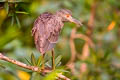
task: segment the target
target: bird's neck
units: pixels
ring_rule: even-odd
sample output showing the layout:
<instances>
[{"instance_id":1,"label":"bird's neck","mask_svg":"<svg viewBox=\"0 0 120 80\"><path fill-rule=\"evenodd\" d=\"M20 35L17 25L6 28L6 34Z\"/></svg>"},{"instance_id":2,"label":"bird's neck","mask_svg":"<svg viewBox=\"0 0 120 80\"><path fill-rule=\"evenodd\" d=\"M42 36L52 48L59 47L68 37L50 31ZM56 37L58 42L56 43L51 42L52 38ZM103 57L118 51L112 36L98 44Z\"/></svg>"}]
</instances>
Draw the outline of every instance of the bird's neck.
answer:
<instances>
[{"instance_id":1,"label":"bird's neck","mask_svg":"<svg viewBox=\"0 0 120 80\"><path fill-rule=\"evenodd\" d=\"M64 22L64 18L62 16L59 12L57 12L53 15L57 18L56 19L62 22Z\"/></svg>"},{"instance_id":2,"label":"bird's neck","mask_svg":"<svg viewBox=\"0 0 120 80\"><path fill-rule=\"evenodd\" d=\"M62 17L61 16L57 14L53 14L53 16L55 20L55 23L56 21L58 25L61 25L60 27L62 28L64 24L63 25ZM58 24L58 23L59 23L60 24Z\"/></svg>"}]
</instances>

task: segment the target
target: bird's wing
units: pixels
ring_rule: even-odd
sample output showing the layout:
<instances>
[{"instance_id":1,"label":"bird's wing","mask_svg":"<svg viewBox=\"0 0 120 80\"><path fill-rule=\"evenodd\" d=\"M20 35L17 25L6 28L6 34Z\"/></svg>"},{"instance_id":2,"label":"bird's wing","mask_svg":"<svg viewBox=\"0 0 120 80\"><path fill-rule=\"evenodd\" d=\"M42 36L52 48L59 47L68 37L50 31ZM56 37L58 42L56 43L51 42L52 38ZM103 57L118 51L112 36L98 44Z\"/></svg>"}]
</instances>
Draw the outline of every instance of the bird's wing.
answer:
<instances>
[{"instance_id":1,"label":"bird's wing","mask_svg":"<svg viewBox=\"0 0 120 80\"><path fill-rule=\"evenodd\" d=\"M39 19L36 19L36 21L34 22L34 27L32 28L32 35L34 37L35 44L37 48L39 49L40 46L39 45L38 43L39 42L39 39L41 36L39 33L41 33L42 34L42 28L44 28L44 25L39 20ZM40 29L41 28L41 29ZM41 30L41 31L40 30ZM40 31L40 32L39 32Z\"/></svg>"},{"instance_id":2,"label":"bird's wing","mask_svg":"<svg viewBox=\"0 0 120 80\"><path fill-rule=\"evenodd\" d=\"M46 26L47 30L46 28L48 36L47 37L48 41L50 41L50 43L57 43L58 39L61 29L61 27L64 25L62 24L58 21L53 18L52 19L51 18L47 24L47 28Z\"/></svg>"},{"instance_id":3,"label":"bird's wing","mask_svg":"<svg viewBox=\"0 0 120 80\"><path fill-rule=\"evenodd\" d=\"M46 39L46 33L45 35L46 32L44 23L40 20L38 19L40 18L36 19L35 24L34 22L34 26L32 30L32 34L34 37L35 44L37 49L42 53L46 53L45 52L47 48L46 46L50 45L49 44L48 40L47 42Z\"/></svg>"},{"instance_id":4,"label":"bird's wing","mask_svg":"<svg viewBox=\"0 0 120 80\"><path fill-rule=\"evenodd\" d=\"M55 44L58 40L59 34L61 30L61 26L64 26L62 25L61 24L61 23L55 19L51 13L44 13L40 15L36 20L34 24L34 26L32 30L32 34L34 37L34 39L36 47L42 54L51 49L55 46L52 45Z\"/></svg>"},{"instance_id":5,"label":"bird's wing","mask_svg":"<svg viewBox=\"0 0 120 80\"><path fill-rule=\"evenodd\" d=\"M46 25L51 15L52 14L47 13L43 13L45 14L42 14L35 20L33 29L32 30L32 34L34 37L35 44L37 49L42 53L45 53L47 50L50 43L48 40L48 38L50 35L50 34L47 29L47 26Z\"/></svg>"}]
</instances>

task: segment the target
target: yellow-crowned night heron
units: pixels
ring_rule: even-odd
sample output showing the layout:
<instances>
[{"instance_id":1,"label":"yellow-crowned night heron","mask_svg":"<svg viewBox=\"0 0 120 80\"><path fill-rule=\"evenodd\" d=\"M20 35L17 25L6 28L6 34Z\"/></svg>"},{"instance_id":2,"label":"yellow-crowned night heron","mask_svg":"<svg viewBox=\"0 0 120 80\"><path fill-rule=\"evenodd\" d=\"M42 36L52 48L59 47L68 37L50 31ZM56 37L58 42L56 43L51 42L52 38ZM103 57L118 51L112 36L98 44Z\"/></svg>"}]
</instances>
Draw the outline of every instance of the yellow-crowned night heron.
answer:
<instances>
[{"instance_id":1,"label":"yellow-crowned night heron","mask_svg":"<svg viewBox=\"0 0 120 80\"><path fill-rule=\"evenodd\" d=\"M53 69L55 69L54 62L54 53L53 49L58 40L59 35L64 24L64 22L72 22L78 25L81 25L81 22L73 18L72 17L71 11L66 9L62 9L58 11L54 14L47 12L43 13L35 20L34 25L32 30L32 34L34 37L34 39L36 47L43 56L44 59L44 53L45 55L46 51L52 50L52 65ZM44 62L42 65L42 69L44 69Z\"/></svg>"}]
</instances>

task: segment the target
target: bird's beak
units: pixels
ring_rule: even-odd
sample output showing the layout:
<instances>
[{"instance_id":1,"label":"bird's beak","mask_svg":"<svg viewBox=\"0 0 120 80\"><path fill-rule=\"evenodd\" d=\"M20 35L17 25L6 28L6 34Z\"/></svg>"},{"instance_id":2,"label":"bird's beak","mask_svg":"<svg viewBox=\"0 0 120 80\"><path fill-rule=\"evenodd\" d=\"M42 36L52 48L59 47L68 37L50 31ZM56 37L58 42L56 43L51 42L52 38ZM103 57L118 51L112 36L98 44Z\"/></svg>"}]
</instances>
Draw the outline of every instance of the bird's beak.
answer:
<instances>
[{"instance_id":1,"label":"bird's beak","mask_svg":"<svg viewBox=\"0 0 120 80\"><path fill-rule=\"evenodd\" d=\"M72 18L74 17L69 17L68 19L69 21L74 23L78 25L76 26L82 26L82 24L79 20Z\"/></svg>"}]
</instances>

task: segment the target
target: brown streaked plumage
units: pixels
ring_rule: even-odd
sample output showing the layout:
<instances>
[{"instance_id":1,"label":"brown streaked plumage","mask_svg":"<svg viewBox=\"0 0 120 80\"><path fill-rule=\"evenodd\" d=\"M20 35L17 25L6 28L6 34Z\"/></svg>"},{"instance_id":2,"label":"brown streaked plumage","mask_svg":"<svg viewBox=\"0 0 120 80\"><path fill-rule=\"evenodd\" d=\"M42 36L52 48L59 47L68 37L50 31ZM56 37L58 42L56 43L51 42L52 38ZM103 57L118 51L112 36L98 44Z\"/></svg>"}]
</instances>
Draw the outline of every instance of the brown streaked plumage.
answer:
<instances>
[{"instance_id":1,"label":"brown streaked plumage","mask_svg":"<svg viewBox=\"0 0 120 80\"><path fill-rule=\"evenodd\" d=\"M54 14L46 12L41 14L35 21L34 24L32 31L32 35L33 35L36 47L43 56L44 59L44 56L45 52L53 49L55 45L58 41L58 38L62 28L64 24L64 22L65 22L69 21L74 23L80 26L81 25L80 21L77 20L73 18L72 17L71 11L66 9L62 9L58 11ZM53 69L55 69L54 62L54 51L52 51L52 55L53 57L52 61L53 65ZM44 68L44 64L41 66L43 66L43 70ZM42 62L44 63L44 61Z\"/></svg>"},{"instance_id":2,"label":"brown streaked plumage","mask_svg":"<svg viewBox=\"0 0 120 80\"><path fill-rule=\"evenodd\" d=\"M57 43L60 32L64 24L63 23L63 22L70 21L72 22L72 20L73 19L74 20L73 23L75 20L76 22L74 23L80 24L80 25L82 24L78 21L74 19L73 18L71 20L67 19L68 16L68 18L71 17L71 11L64 9L62 9L58 11L57 10L56 14L54 14L46 12L42 14L35 20L33 29L32 30L32 34L34 37L35 44L37 49L43 54L47 51L52 49L53 47L54 49L54 45Z\"/></svg>"}]
</instances>

